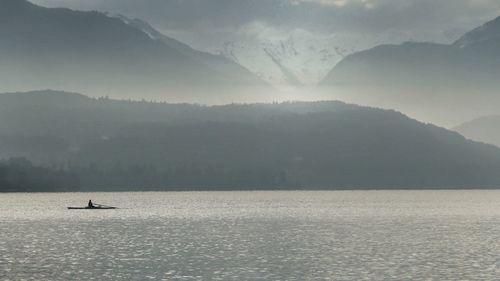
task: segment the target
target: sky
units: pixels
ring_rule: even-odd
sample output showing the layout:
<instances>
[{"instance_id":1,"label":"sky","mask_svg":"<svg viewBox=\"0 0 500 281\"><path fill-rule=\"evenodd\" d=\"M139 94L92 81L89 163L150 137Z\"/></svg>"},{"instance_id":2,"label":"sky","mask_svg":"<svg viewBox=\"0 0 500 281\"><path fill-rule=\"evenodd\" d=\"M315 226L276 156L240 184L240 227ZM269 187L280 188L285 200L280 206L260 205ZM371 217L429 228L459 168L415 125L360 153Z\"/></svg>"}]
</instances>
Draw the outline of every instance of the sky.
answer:
<instances>
[{"instance_id":1,"label":"sky","mask_svg":"<svg viewBox=\"0 0 500 281\"><path fill-rule=\"evenodd\" d=\"M500 0L494 0L145 0L141 1L133 0L32 0L37 4L53 7L66 7L83 10L96 10L140 18L149 22L156 28L169 35L174 36L201 49L208 49L218 42L259 36L284 37L292 31L299 29L320 36L342 35L349 37L358 37L367 36L388 38L388 41L403 41L410 40L449 43L467 31L484 23L500 15Z\"/></svg>"}]
</instances>

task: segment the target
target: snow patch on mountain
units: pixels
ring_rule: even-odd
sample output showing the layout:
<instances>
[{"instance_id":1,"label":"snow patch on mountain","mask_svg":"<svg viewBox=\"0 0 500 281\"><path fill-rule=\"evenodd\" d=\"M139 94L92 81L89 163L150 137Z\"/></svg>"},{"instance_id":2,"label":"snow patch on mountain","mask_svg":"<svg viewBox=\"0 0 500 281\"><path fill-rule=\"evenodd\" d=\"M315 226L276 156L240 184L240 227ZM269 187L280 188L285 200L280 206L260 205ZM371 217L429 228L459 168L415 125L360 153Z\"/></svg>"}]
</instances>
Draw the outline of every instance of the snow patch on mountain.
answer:
<instances>
[{"instance_id":1,"label":"snow patch on mountain","mask_svg":"<svg viewBox=\"0 0 500 281\"><path fill-rule=\"evenodd\" d=\"M354 39L336 35L328 36L316 36L306 31L300 30L296 30L290 34L287 38L279 39L254 39L239 41L227 41L218 52L222 55L242 65L259 76L262 79L279 88L286 88L302 86L311 86L316 84L341 60L346 56L367 47L368 40L361 38Z\"/></svg>"},{"instance_id":2,"label":"snow patch on mountain","mask_svg":"<svg viewBox=\"0 0 500 281\"><path fill-rule=\"evenodd\" d=\"M172 38L180 37L171 33L169 38L145 22L138 19L130 19L121 15L113 15L128 24L134 26L142 31L152 39L161 41L181 51L187 48L192 50L190 46L197 46L199 50L227 59L245 68L274 87L283 90L294 90L299 88L315 86L346 56L359 51L373 47L383 42L392 42L391 38L384 38L369 36L357 36L337 34L317 34L301 29L296 29L286 35L261 24L255 24L245 27L244 36L232 38L228 41L206 42L208 38L189 38L181 39L185 44ZM196 41L201 39L202 43Z\"/></svg>"}]
</instances>

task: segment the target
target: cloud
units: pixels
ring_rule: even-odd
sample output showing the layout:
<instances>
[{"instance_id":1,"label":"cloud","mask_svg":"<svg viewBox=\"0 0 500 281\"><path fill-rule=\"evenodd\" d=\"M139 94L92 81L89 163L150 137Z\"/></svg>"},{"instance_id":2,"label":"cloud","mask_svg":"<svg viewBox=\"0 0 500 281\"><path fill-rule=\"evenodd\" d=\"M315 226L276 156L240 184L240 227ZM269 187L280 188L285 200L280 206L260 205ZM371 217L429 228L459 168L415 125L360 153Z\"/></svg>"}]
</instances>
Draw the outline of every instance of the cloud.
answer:
<instances>
[{"instance_id":1,"label":"cloud","mask_svg":"<svg viewBox=\"0 0 500 281\"><path fill-rule=\"evenodd\" d=\"M129 0L33 0L37 3L49 6L61 6L79 9L107 11L145 19L160 29L181 32L205 33L210 32L237 32L256 23L261 23L279 30L294 30L298 28L323 33L339 33L368 34L389 32L406 34L416 40L433 40L441 36L444 41L447 34L463 32L500 15L500 1L496 0L147 0L143 1Z\"/></svg>"},{"instance_id":2,"label":"cloud","mask_svg":"<svg viewBox=\"0 0 500 281\"><path fill-rule=\"evenodd\" d=\"M351 4L360 4L366 8L366 9L370 9L375 7L376 1L372 0L292 0L292 4L296 5L300 5L301 3L305 3L310 2L318 4L324 6L336 7L340 8L345 7Z\"/></svg>"}]
</instances>

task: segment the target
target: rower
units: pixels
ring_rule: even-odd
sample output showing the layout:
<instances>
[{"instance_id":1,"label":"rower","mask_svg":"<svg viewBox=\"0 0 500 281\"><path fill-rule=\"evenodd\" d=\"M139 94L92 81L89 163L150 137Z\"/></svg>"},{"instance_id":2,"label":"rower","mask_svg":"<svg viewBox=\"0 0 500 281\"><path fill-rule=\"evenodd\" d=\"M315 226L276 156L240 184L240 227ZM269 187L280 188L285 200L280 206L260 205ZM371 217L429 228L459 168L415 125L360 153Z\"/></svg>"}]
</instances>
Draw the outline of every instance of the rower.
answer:
<instances>
[{"instance_id":1,"label":"rower","mask_svg":"<svg viewBox=\"0 0 500 281\"><path fill-rule=\"evenodd\" d=\"M88 204L88 208L94 208L94 206L91 200L89 200Z\"/></svg>"}]
</instances>

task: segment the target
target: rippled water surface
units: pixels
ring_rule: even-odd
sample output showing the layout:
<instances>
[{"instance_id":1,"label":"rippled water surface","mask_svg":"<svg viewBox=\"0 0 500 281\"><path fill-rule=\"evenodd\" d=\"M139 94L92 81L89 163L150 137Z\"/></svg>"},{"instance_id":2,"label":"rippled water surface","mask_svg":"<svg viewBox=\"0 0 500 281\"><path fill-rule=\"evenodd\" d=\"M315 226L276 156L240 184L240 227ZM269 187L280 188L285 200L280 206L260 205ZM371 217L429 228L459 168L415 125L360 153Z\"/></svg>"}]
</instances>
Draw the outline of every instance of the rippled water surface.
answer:
<instances>
[{"instance_id":1,"label":"rippled water surface","mask_svg":"<svg viewBox=\"0 0 500 281\"><path fill-rule=\"evenodd\" d=\"M500 191L373 191L343 192L212 192L174 193L86 193L34 194L0 194L0 280L313 280L500 280ZM123 208L115 210L67 210L65 206L80 206L86 204L87 199Z\"/></svg>"}]
</instances>

